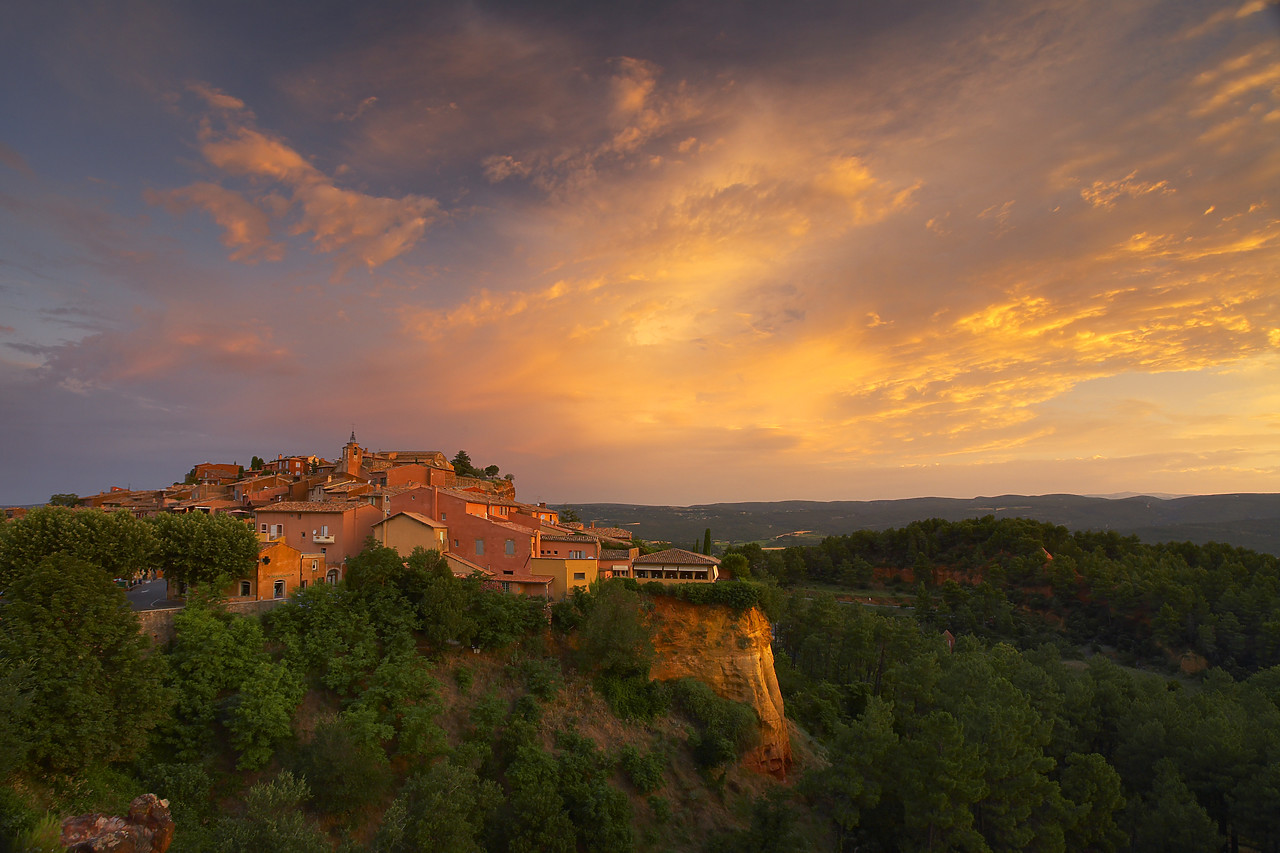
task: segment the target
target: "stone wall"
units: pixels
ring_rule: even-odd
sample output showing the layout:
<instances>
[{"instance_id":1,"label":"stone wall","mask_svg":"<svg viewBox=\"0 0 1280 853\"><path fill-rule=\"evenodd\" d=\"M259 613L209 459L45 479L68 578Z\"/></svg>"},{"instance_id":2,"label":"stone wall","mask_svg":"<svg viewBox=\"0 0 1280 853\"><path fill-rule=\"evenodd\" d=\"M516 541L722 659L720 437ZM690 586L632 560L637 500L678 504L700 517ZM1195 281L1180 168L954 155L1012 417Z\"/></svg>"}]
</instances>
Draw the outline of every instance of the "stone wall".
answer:
<instances>
[{"instance_id":1,"label":"stone wall","mask_svg":"<svg viewBox=\"0 0 1280 853\"><path fill-rule=\"evenodd\" d=\"M178 607L160 610L147 610L134 612L139 620L141 632L151 637L154 645L163 646L172 641L174 632L173 617L181 608ZM270 600L261 600L225 602L224 605L229 612L241 615L254 615L267 612L280 604L287 599L274 599Z\"/></svg>"}]
</instances>

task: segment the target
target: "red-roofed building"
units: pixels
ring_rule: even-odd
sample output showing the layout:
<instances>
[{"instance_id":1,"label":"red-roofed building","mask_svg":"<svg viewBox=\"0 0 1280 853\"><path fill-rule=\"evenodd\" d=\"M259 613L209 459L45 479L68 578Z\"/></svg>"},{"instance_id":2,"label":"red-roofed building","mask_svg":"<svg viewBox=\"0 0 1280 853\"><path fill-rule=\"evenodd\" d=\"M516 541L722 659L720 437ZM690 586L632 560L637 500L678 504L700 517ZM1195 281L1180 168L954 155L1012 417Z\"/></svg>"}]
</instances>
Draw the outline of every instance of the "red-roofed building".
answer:
<instances>
[{"instance_id":1,"label":"red-roofed building","mask_svg":"<svg viewBox=\"0 0 1280 853\"><path fill-rule=\"evenodd\" d=\"M681 549L674 548L647 555L639 556L632 560L634 575L637 581L652 580L661 580L667 582L715 582L718 578L719 559L711 556L699 554Z\"/></svg>"},{"instance_id":2,"label":"red-roofed building","mask_svg":"<svg viewBox=\"0 0 1280 853\"><path fill-rule=\"evenodd\" d=\"M194 469L195 478L202 483L211 483L218 484L235 482L241 478L241 468L238 464L212 463L198 463Z\"/></svg>"},{"instance_id":3,"label":"red-roofed building","mask_svg":"<svg viewBox=\"0 0 1280 853\"><path fill-rule=\"evenodd\" d=\"M283 501L261 507L255 512L258 535L261 540L268 541L283 538L292 546L306 552L319 552L324 554L328 564L333 565L359 553L363 549L375 523L382 519L383 513L366 503L355 501Z\"/></svg>"}]
</instances>

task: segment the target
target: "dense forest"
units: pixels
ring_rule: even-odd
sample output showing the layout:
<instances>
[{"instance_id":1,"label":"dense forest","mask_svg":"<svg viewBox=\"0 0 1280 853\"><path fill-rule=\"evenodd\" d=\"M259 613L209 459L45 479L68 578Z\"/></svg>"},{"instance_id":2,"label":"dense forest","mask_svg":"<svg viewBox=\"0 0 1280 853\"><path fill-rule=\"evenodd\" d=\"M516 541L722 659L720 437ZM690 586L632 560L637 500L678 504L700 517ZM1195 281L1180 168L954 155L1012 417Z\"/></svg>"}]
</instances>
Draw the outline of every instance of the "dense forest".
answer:
<instances>
[{"instance_id":1,"label":"dense forest","mask_svg":"<svg viewBox=\"0 0 1280 853\"><path fill-rule=\"evenodd\" d=\"M15 850L49 850L60 817L93 809L120 814L131 798L148 790L168 799L178 826L173 851L882 850L1280 850L1280 668L1276 659L1277 559L1216 545L1156 546L1024 520L922 521L899 529L829 538L817 546L770 552L751 545L726 553L723 564L741 580L701 587L610 581L556 604L489 591L478 578L456 579L434 551L405 559L374 543L350 563L344 583L308 589L259 619L230 615L217 599L193 600L175 618L175 640L163 649L150 649L113 578L133 560L169 560L180 573L178 542L235 562L241 532L202 521L155 523L47 509L0 527L0 717L0 837ZM724 700L699 681L652 682L648 612L654 595L677 595L707 607L764 608L774 625L774 661L794 730L795 773L785 783L743 771L735 759L750 747L757 727L752 707Z\"/></svg>"}]
</instances>

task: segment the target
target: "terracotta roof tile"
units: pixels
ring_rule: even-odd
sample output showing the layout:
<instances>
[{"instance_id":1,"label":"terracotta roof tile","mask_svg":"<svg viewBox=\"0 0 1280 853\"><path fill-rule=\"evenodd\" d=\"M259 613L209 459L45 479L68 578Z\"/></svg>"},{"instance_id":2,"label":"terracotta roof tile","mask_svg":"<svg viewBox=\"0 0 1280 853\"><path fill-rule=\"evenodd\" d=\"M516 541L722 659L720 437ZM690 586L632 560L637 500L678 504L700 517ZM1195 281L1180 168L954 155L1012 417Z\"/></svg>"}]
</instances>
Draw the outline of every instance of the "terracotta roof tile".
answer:
<instances>
[{"instance_id":1,"label":"terracotta roof tile","mask_svg":"<svg viewBox=\"0 0 1280 853\"><path fill-rule=\"evenodd\" d=\"M367 502L361 501L286 501L270 504L259 509L258 512L324 512L328 513L339 512L347 512L357 508L370 506Z\"/></svg>"},{"instance_id":2,"label":"terracotta roof tile","mask_svg":"<svg viewBox=\"0 0 1280 853\"><path fill-rule=\"evenodd\" d=\"M632 561L635 565L719 565L721 561L717 558L676 548L672 548L652 554L639 556Z\"/></svg>"},{"instance_id":3,"label":"terracotta roof tile","mask_svg":"<svg viewBox=\"0 0 1280 853\"><path fill-rule=\"evenodd\" d=\"M439 488L439 493L469 502L512 507L520 507L517 502L489 493L465 491L445 488Z\"/></svg>"}]
</instances>

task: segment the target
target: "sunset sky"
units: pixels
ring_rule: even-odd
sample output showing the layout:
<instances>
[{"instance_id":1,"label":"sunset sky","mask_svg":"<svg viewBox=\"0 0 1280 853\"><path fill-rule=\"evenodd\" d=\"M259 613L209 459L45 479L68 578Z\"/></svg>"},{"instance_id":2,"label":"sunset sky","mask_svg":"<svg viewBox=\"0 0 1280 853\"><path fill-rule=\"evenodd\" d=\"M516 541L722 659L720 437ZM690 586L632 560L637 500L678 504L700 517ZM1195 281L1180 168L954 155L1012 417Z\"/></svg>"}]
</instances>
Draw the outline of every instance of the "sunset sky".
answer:
<instances>
[{"instance_id":1,"label":"sunset sky","mask_svg":"<svg viewBox=\"0 0 1280 853\"><path fill-rule=\"evenodd\" d=\"M7 4L0 49L0 504L43 502L53 493L164 487L196 464L309 452L333 458L351 431L370 449L468 450L474 461L514 473L521 500L661 503L1053 493L1280 491L1280 15L1264 2L922 2L525 4L52 2Z\"/></svg>"}]
</instances>

